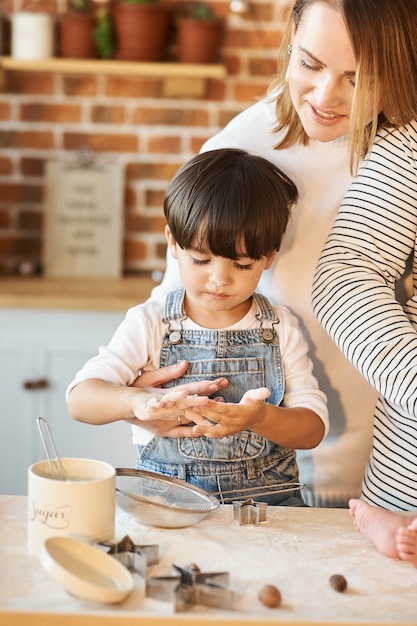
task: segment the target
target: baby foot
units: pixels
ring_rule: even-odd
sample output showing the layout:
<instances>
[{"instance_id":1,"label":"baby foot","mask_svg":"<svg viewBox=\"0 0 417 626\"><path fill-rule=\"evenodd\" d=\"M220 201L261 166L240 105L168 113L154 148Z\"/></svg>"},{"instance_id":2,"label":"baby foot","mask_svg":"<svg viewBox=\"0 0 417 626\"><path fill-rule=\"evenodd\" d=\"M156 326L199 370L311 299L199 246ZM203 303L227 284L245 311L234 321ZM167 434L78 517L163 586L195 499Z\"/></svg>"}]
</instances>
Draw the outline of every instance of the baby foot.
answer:
<instances>
[{"instance_id":1,"label":"baby foot","mask_svg":"<svg viewBox=\"0 0 417 626\"><path fill-rule=\"evenodd\" d=\"M399 558L396 539L399 528L406 526L410 523L410 518L395 512L371 505L363 500L359 499L351 499L349 502L350 515L352 516L354 525L357 531L364 535L377 549L383 555L390 558Z\"/></svg>"}]
</instances>

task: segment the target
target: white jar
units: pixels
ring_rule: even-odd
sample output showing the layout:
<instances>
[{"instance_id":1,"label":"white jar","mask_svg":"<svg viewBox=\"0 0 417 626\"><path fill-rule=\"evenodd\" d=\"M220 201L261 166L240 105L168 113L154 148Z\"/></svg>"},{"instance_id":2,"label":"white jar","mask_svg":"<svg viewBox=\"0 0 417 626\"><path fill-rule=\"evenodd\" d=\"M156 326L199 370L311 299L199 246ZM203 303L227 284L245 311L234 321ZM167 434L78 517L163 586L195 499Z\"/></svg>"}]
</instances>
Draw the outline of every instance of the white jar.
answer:
<instances>
[{"instance_id":1,"label":"white jar","mask_svg":"<svg viewBox=\"0 0 417 626\"><path fill-rule=\"evenodd\" d=\"M17 12L12 15L12 39L11 56L16 59L25 60L37 60L53 57L53 22L51 14L31 12Z\"/></svg>"}]
</instances>

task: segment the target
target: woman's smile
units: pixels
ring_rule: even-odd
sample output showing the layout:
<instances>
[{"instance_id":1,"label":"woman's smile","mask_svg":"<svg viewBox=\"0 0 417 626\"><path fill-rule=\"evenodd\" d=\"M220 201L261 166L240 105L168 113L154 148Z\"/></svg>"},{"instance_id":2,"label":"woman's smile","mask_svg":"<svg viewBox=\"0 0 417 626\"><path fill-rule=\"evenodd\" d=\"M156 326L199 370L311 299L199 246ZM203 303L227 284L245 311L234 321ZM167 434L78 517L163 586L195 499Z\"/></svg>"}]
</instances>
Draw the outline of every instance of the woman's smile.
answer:
<instances>
[{"instance_id":1,"label":"woman's smile","mask_svg":"<svg viewBox=\"0 0 417 626\"><path fill-rule=\"evenodd\" d=\"M336 124L345 119L346 116L333 112L327 112L315 106L310 103L307 103L311 111L311 115L317 123L328 125Z\"/></svg>"}]
</instances>

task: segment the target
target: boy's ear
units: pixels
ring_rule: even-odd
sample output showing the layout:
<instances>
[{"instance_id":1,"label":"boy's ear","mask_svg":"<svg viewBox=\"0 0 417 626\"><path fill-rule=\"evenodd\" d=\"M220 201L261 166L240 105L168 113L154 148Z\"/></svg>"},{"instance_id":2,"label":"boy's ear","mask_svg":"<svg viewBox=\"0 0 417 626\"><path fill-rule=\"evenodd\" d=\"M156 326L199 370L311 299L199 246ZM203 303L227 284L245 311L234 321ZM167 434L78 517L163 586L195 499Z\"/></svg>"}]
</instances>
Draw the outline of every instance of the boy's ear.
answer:
<instances>
[{"instance_id":1,"label":"boy's ear","mask_svg":"<svg viewBox=\"0 0 417 626\"><path fill-rule=\"evenodd\" d=\"M172 234L168 225L166 225L165 228L165 236L167 241L168 247L173 258L178 259L176 242Z\"/></svg>"},{"instance_id":2,"label":"boy's ear","mask_svg":"<svg viewBox=\"0 0 417 626\"><path fill-rule=\"evenodd\" d=\"M277 252L278 251L274 250L267 256L267 260L264 270L265 268L265 270L270 268L276 256Z\"/></svg>"}]
</instances>

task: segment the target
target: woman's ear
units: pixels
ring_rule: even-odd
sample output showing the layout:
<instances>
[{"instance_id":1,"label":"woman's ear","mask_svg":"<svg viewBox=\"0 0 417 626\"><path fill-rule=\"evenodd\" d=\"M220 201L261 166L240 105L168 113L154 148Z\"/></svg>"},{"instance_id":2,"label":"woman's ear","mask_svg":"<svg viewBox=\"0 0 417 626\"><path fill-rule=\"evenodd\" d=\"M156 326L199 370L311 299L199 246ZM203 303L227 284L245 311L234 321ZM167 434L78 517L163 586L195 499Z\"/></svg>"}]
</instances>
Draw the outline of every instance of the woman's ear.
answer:
<instances>
[{"instance_id":1,"label":"woman's ear","mask_svg":"<svg viewBox=\"0 0 417 626\"><path fill-rule=\"evenodd\" d=\"M168 247L172 256L174 259L178 259L177 250L177 245L168 225L166 225L165 228L165 235L167 242Z\"/></svg>"}]
</instances>

